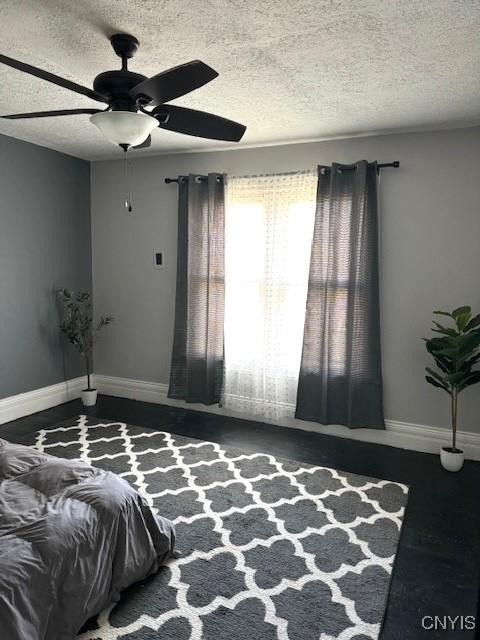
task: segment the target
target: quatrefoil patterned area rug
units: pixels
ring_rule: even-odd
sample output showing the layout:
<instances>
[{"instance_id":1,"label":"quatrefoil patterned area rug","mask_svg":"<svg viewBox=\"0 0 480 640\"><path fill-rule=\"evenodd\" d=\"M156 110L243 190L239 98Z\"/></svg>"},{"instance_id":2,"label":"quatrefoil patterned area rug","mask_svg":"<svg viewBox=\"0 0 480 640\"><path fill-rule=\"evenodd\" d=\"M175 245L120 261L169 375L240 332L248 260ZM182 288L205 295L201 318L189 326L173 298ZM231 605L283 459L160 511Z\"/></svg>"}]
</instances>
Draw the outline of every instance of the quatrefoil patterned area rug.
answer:
<instances>
[{"instance_id":1,"label":"quatrefoil patterned area rug","mask_svg":"<svg viewBox=\"0 0 480 640\"><path fill-rule=\"evenodd\" d=\"M121 600L86 625L78 637L82 640L350 640L378 639L380 633L407 497L406 485L359 476L194 439L119 423L94 423L81 415L76 422L36 433L31 443L39 450L65 458L76 458L119 474L134 485L156 512L176 522L178 558L170 561L158 573L124 591Z\"/></svg>"}]
</instances>

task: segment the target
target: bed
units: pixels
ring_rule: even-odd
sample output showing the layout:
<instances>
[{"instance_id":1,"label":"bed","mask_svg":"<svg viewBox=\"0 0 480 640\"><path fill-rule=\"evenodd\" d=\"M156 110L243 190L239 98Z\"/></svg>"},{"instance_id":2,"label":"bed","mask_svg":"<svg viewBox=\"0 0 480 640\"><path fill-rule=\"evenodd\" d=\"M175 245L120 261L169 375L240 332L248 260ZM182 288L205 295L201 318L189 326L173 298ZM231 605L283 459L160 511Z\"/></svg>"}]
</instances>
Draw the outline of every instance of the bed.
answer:
<instances>
[{"instance_id":1,"label":"bed","mask_svg":"<svg viewBox=\"0 0 480 640\"><path fill-rule=\"evenodd\" d=\"M161 564L174 555L175 533L174 526L169 520L154 515L146 503L126 481L112 473L92 467L82 462L61 459L0 439L0 637L4 640L72 640L88 619L119 598L121 590L155 572Z\"/></svg>"}]
</instances>

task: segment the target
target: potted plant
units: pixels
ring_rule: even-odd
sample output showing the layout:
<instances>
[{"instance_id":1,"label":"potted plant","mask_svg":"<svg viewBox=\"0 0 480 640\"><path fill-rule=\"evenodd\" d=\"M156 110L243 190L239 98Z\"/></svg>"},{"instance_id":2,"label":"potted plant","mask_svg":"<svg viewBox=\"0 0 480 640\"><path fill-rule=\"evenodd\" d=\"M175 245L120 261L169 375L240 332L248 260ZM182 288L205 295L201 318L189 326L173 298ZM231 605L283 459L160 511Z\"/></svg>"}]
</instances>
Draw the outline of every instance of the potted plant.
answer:
<instances>
[{"instance_id":1,"label":"potted plant","mask_svg":"<svg viewBox=\"0 0 480 640\"><path fill-rule=\"evenodd\" d=\"M426 367L426 379L428 383L445 391L450 396L452 429L452 447L441 447L441 464L448 471L459 471L463 465L465 453L456 447L458 403L458 395L465 389L480 381L480 370L474 368L480 362L480 314L472 317L471 306L461 306L450 313L443 311L434 311L434 314L444 316L449 319L450 326L446 326L434 321L432 331L441 335L425 340L427 350L433 357L437 366L435 370L430 367Z\"/></svg>"},{"instance_id":2,"label":"potted plant","mask_svg":"<svg viewBox=\"0 0 480 640\"><path fill-rule=\"evenodd\" d=\"M82 390L81 394L83 406L94 406L97 398L97 389L91 387L91 381L93 348L99 331L114 320L109 316L101 316L98 323L94 326L92 298L90 293L80 291L75 293L67 289L59 289L58 294L63 306L63 319L59 326L62 332L73 346L84 358L87 376L87 389Z\"/></svg>"}]
</instances>

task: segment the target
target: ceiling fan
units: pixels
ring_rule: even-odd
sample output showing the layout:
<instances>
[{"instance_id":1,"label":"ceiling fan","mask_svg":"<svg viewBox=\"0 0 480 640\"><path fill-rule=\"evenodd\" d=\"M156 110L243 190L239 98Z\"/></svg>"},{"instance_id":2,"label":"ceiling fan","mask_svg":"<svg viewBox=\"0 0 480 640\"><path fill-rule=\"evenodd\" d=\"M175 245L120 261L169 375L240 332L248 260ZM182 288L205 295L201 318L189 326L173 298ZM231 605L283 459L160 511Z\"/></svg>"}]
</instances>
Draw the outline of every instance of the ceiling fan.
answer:
<instances>
[{"instance_id":1,"label":"ceiling fan","mask_svg":"<svg viewBox=\"0 0 480 640\"><path fill-rule=\"evenodd\" d=\"M0 116L7 119L17 119L90 114L90 120L109 140L119 145L125 151L130 148L145 148L151 145L151 133L156 127L193 136L226 141L240 141L246 129L244 125L206 112L165 104L206 84L218 76L216 71L203 62L196 60L171 68L150 78L128 70L127 65L129 59L133 57L139 46L139 41L130 34L121 33L111 36L110 41L115 52L122 60L121 70L106 71L96 76L91 89L28 64L0 54L0 62L14 68L108 105L105 109L79 108Z\"/></svg>"}]
</instances>

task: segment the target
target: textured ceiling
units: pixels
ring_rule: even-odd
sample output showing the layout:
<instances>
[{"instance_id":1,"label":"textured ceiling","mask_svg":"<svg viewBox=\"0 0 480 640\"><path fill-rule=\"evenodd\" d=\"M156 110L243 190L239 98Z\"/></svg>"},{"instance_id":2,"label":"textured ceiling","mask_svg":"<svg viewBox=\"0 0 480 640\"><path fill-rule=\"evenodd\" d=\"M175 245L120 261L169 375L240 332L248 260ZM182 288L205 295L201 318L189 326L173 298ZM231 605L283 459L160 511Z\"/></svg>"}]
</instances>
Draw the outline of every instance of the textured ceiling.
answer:
<instances>
[{"instance_id":1,"label":"textured ceiling","mask_svg":"<svg viewBox=\"0 0 480 640\"><path fill-rule=\"evenodd\" d=\"M97 74L120 65L106 37L118 31L132 32L142 45L129 67L148 76L198 57L219 71L219 78L175 103L213 112L246 124L248 128L241 145L256 145L392 131L464 126L480 123L480 2L476 0L262 0L0 0L0 52L89 86ZM89 122L87 115L26 121L0 121L0 132L87 159L113 157L120 152ZM89 99L0 65L0 113L6 113L99 105ZM158 130L154 131L152 148L140 154L223 147L218 143Z\"/></svg>"}]
</instances>

